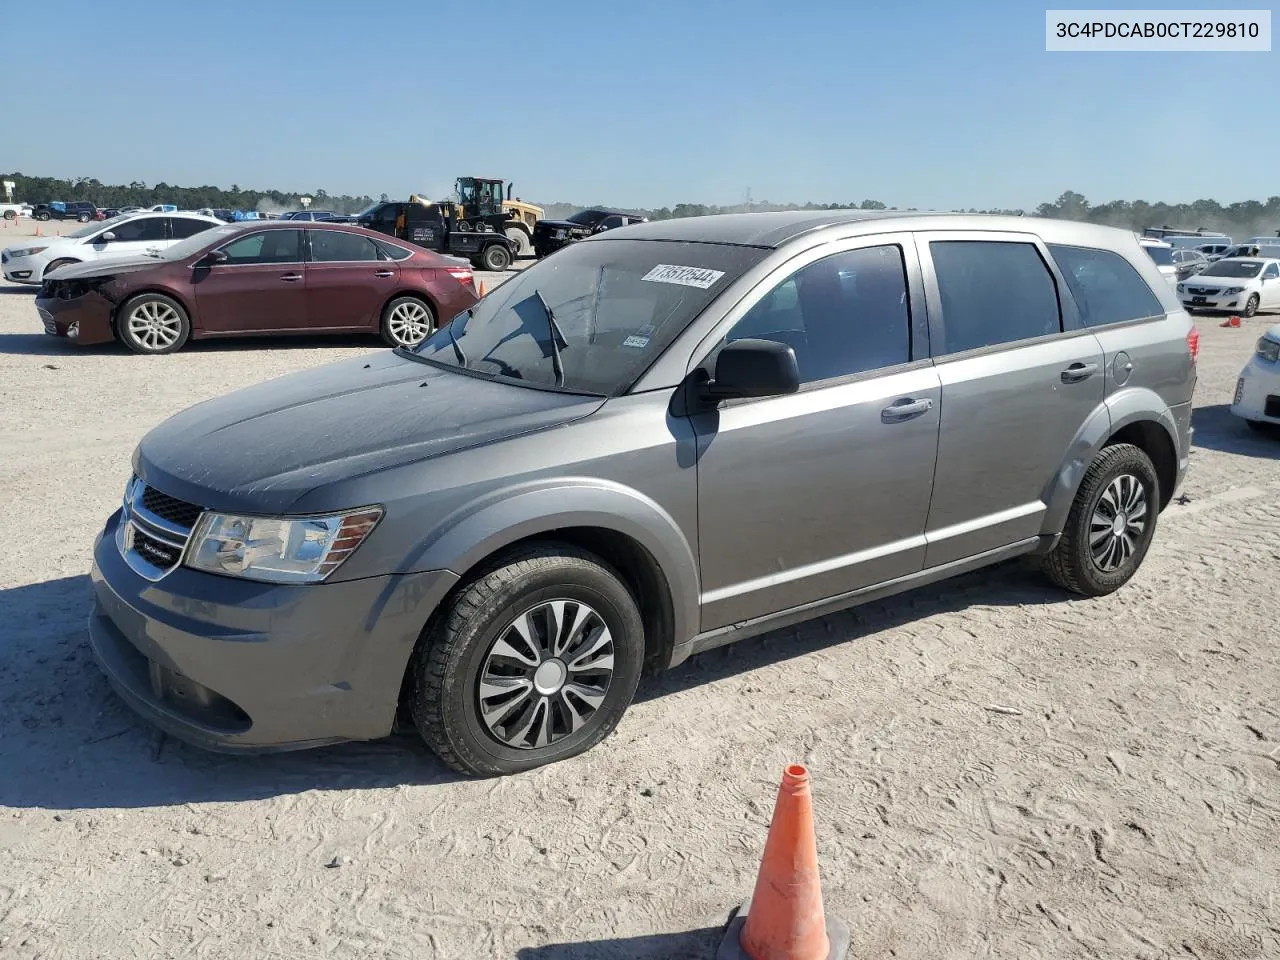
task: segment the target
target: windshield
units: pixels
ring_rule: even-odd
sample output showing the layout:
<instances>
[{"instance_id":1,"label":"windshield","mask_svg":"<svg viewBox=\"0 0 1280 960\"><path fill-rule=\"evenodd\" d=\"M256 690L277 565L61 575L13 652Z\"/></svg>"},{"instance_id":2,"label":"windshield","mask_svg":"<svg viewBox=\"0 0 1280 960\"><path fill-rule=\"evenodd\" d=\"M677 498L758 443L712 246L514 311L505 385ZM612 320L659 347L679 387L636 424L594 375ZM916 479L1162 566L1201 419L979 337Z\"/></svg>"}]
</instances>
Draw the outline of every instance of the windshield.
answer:
<instances>
[{"instance_id":1,"label":"windshield","mask_svg":"<svg viewBox=\"0 0 1280 960\"><path fill-rule=\"evenodd\" d=\"M1219 260L1203 271L1199 276L1203 277L1207 276L1243 279L1255 277L1260 273L1263 265L1260 261L1240 260Z\"/></svg>"},{"instance_id":2,"label":"windshield","mask_svg":"<svg viewBox=\"0 0 1280 960\"><path fill-rule=\"evenodd\" d=\"M378 202L374 202L352 216L357 217L365 217L371 214L384 204L380 201Z\"/></svg>"},{"instance_id":3,"label":"windshield","mask_svg":"<svg viewBox=\"0 0 1280 960\"><path fill-rule=\"evenodd\" d=\"M158 258L168 260L180 260L198 253L204 248L218 241L241 232L246 228L232 224L221 226L210 224L210 229L204 230L178 242L158 252Z\"/></svg>"},{"instance_id":4,"label":"windshield","mask_svg":"<svg viewBox=\"0 0 1280 960\"><path fill-rule=\"evenodd\" d=\"M1173 265L1172 252L1171 248L1165 247L1145 246L1144 248L1154 262L1158 265L1164 266L1165 265Z\"/></svg>"},{"instance_id":5,"label":"windshield","mask_svg":"<svg viewBox=\"0 0 1280 960\"><path fill-rule=\"evenodd\" d=\"M504 282L472 309L441 328L416 349L419 354L435 362L542 387L556 386L558 365L563 370L563 390L611 396L623 394L685 327L724 289L767 254L767 250L718 244L667 241L603 240L571 245ZM551 311L561 336L554 339L544 303Z\"/></svg>"},{"instance_id":6,"label":"windshield","mask_svg":"<svg viewBox=\"0 0 1280 960\"><path fill-rule=\"evenodd\" d=\"M594 226L605 218L608 214L602 211L596 210L585 210L574 214L567 218L567 222L588 226Z\"/></svg>"},{"instance_id":7,"label":"windshield","mask_svg":"<svg viewBox=\"0 0 1280 960\"><path fill-rule=\"evenodd\" d=\"M65 235L66 237L80 239L92 236L109 229L114 225L130 218L126 215L119 215L109 219L92 223Z\"/></svg>"}]
</instances>

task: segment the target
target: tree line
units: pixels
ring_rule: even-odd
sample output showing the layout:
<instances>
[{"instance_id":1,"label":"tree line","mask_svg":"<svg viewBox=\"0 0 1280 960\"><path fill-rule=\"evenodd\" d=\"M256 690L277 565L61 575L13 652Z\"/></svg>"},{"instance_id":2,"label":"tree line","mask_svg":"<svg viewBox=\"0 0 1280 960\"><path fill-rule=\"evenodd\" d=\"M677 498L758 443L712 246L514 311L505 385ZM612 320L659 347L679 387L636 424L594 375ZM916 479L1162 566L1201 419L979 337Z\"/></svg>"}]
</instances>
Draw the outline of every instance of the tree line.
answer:
<instances>
[{"instance_id":1,"label":"tree line","mask_svg":"<svg viewBox=\"0 0 1280 960\"><path fill-rule=\"evenodd\" d=\"M353 213L375 202L374 196L330 195L324 188L305 193L274 190L252 190L233 185L228 189L213 186L185 187L160 183L152 185L137 181L124 185L107 185L92 177L62 179L0 173L0 178L16 182L15 199L31 203L86 200L103 207L173 203L186 210L207 207L275 212L300 208L300 195L312 196L311 208ZM1050 217L1090 222L1136 230L1151 226L1163 226L1220 231L1239 239L1251 236L1268 236L1280 232L1280 196L1225 204L1209 199L1180 203L1117 200L1093 205L1082 195L1068 189L1054 201L1040 204L1035 210L970 208L962 212ZM898 208L873 199L835 203L784 203L758 202L725 206L685 203L653 209L617 208L655 220L663 220L725 213L800 210L815 211L843 209L916 211L914 207ZM580 204L554 202L542 204L548 219L561 219L586 207ZM377 200L389 199L384 192Z\"/></svg>"}]
</instances>

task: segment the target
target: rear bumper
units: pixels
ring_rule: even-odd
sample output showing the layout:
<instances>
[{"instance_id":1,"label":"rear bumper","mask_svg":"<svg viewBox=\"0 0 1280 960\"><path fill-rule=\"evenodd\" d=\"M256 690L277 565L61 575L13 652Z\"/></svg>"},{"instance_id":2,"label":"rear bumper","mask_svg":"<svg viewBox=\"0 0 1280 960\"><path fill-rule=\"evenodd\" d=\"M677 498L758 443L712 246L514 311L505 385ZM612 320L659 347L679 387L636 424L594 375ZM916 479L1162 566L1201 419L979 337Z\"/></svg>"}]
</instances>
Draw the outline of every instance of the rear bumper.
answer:
<instances>
[{"instance_id":1,"label":"rear bumper","mask_svg":"<svg viewBox=\"0 0 1280 960\"><path fill-rule=\"evenodd\" d=\"M114 335L111 324L112 305L97 293L92 292L72 300L37 297L36 306L46 333L67 339L73 343L84 345L98 344L113 341Z\"/></svg>"},{"instance_id":2,"label":"rear bumper","mask_svg":"<svg viewBox=\"0 0 1280 960\"><path fill-rule=\"evenodd\" d=\"M114 689L139 715L179 739L218 753L254 753L298 750L342 741L375 739L391 733L406 665L427 617L458 578L447 570L325 584L280 586L244 581L179 568L156 582L142 578L127 565L115 544L116 512L95 544L91 576L95 600L88 633L95 657Z\"/></svg>"}]
</instances>

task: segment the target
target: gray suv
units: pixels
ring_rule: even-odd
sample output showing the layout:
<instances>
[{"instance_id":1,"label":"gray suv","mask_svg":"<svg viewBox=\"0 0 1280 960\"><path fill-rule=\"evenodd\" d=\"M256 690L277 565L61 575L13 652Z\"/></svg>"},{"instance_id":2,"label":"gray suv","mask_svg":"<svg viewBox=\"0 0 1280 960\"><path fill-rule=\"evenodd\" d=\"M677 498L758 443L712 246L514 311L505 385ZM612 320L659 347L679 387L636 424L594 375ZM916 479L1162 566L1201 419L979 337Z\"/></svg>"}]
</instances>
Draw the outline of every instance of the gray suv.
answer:
<instances>
[{"instance_id":1,"label":"gray suv","mask_svg":"<svg viewBox=\"0 0 1280 960\"><path fill-rule=\"evenodd\" d=\"M516 275L412 350L401 349L306 370L194 406L151 431L138 446L123 502L94 545L91 643L114 688L141 713L176 736L219 751L279 750L382 737L404 716L447 764L473 775L509 774L584 752L615 729L646 667L671 667L700 651L1021 555L1037 555L1056 584L1089 597L1111 593L1133 576L1187 467L1199 335L1132 231L1042 219L826 211L713 216L642 224L602 233Z\"/></svg>"}]
</instances>

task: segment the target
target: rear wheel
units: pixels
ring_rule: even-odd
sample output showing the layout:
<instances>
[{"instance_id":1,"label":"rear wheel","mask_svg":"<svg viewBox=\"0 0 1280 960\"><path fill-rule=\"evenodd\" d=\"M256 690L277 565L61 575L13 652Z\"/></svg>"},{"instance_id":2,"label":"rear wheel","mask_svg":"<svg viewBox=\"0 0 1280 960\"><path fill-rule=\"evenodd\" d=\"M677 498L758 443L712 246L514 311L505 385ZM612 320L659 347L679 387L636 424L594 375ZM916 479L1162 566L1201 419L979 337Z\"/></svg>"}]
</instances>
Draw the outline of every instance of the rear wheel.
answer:
<instances>
[{"instance_id":1,"label":"rear wheel","mask_svg":"<svg viewBox=\"0 0 1280 960\"><path fill-rule=\"evenodd\" d=\"M503 272L509 268L512 262L511 254L505 245L498 243L493 243L483 249L481 256L481 260L484 270L495 272Z\"/></svg>"},{"instance_id":2,"label":"rear wheel","mask_svg":"<svg viewBox=\"0 0 1280 960\"><path fill-rule=\"evenodd\" d=\"M511 774L561 760L589 750L614 730L634 696L642 668L644 649L643 625L634 598L613 571L598 557L568 545L547 543L510 554L461 591L423 639L414 656L410 706L415 725L428 746L448 765L467 774L486 776Z\"/></svg>"},{"instance_id":3,"label":"rear wheel","mask_svg":"<svg viewBox=\"0 0 1280 960\"><path fill-rule=\"evenodd\" d=\"M1252 318L1256 313L1260 303L1259 295L1255 293L1250 296L1241 315L1246 318Z\"/></svg>"},{"instance_id":4,"label":"rear wheel","mask_svg":"<svg viewBox=\"0 0 1280 960\"><path fill-rule=\"evenodd\" d=\"M46 222L50 220L51 218L50 214L46 211L42 211L35 214L35 219L39 221Z\"/></svg>"},{"instance_id":5,"label":"rear wheel","mask_svg":"<svg viewBox=\"0 0 1280 960\"><path fill-rule=\"evenodd\" d=\"M81 213L77 215L77 221L81 223L86 223L91 220L91 216L86 213Z\"/></svg>"},{"instance_id":6,"label":"rear wheel","mask_svg":"<svg viewBox=\"0 0 1280 960\"><path fill-rule=\"evenodd\" d=\"M190 322L186 311L176 300L158 293L144 293L129 299L121 310L117 322L117 337L134 353L157 355L175 352L186 343L190 335Z\"/></svg>"},{"instance_id":7,"label":"rear wheel","mask_svg":"<svg viewBox=\"0 0 1280 960\"><path fill-rule=\"evenodd\" d=\"M1160 504L1159 482L1153 465L1146 453L1132 444L1118 444L1104 448L1084 474L1059 541L1043 561L1046 574L1061 588L1087 596L1102 596L1118 590L1138 571L1154 535Z\"/></svg>"},{"instance_id":8,"label":"rear wheel","mask_svg":"<svg viewBox=\"0 0 1280 960\"><path fill-rule=\"evenodd\" d=\"M384 308L381 321L381 332L384 342L393 347L403 347L410 348L418 345L435 330L435 318L431 307L421 299L411 296L401 296L393 299Z\"/></svg>"},{"instance_id":9,"label":"rear wheel","mask_svg":"<svg viewBox=\"0 0 1280 960\"><path fill-rule=\"evenodd\" d=\"M12 220L16 219L17 215L16 211L10 209L5 211L3 215L5 220Z\"/></svg>"}]
</instances>

